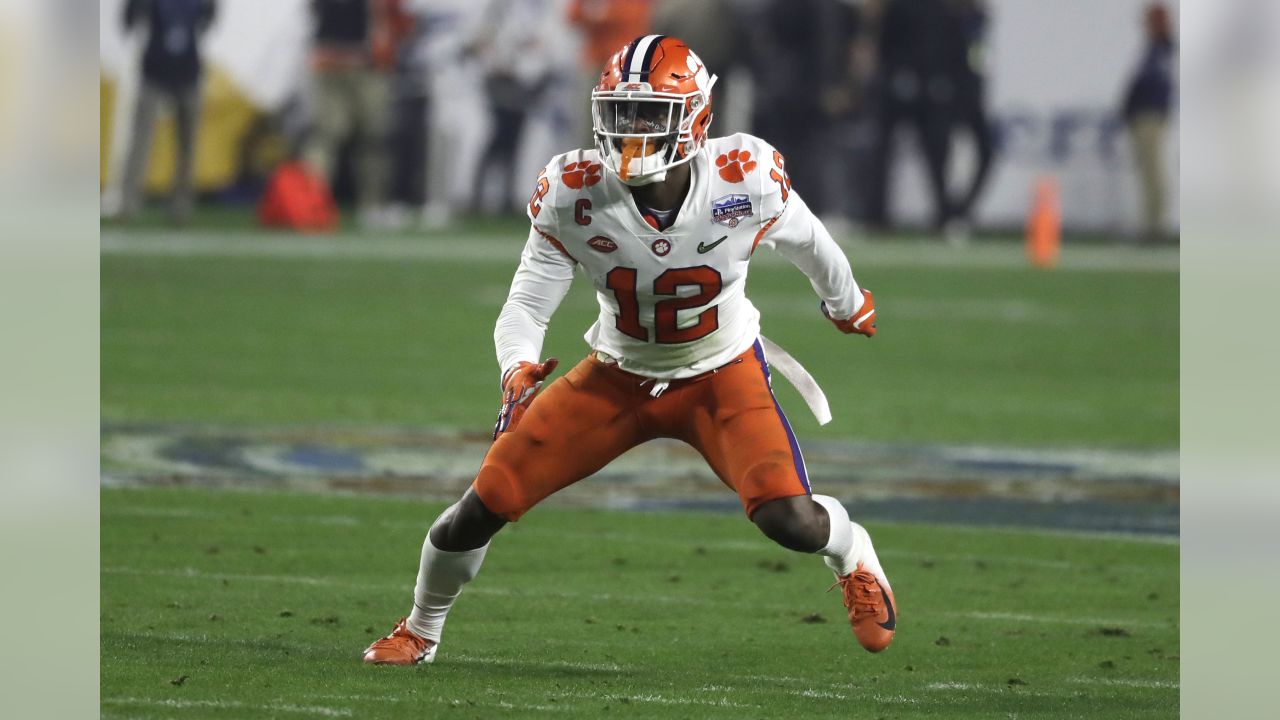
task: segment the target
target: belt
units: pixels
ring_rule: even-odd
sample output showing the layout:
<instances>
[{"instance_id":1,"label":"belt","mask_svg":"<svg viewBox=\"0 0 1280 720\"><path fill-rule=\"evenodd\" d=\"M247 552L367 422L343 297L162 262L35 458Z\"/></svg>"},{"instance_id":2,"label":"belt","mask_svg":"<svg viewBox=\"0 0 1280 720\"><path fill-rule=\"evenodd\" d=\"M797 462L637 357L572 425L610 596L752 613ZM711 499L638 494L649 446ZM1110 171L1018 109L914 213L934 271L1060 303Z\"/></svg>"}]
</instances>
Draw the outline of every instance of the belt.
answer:
<instances>
[{"instance_id":1,"label":"belt","mask_svg":"<svg viewBox=\"0 0 1280 720\"><path fill-rule=\"evenodd\" d=\"M803 366L781 347L764 336L759 336L768 364L776 368L793 386L805 401L820 425L828 424L832 418L828 402L819 384ZM651 396L658 397L667 389L673 385L677 387L704 379L731 365L740 363L753 353L753 349L749 349L727 363L711 370L693 376L671 380L660 380L629 372L618 367L617 359L598 350L592 352L591 356L614 371L634 379L641 384L651 381L654 385L650 392Z\"/></svg>"},{"instance_id":2,"label":"belt","mask_svg":"<svg viewBox=\"0 0 1280 720\"><path fill-rule=\"evenodd\" d=\"M591 356L614 371L635 380L641 384L648 383L653 383L654 387L650 391L651 396L658 397L667 389L672 386L678 387L705 379L727 367L743 362L751 353L750 349L722 365L694 376L668 380L661 380L626 371L618 367L617 359L610 355L597 350L592 352Z\"/></svg>"}]
</instances>

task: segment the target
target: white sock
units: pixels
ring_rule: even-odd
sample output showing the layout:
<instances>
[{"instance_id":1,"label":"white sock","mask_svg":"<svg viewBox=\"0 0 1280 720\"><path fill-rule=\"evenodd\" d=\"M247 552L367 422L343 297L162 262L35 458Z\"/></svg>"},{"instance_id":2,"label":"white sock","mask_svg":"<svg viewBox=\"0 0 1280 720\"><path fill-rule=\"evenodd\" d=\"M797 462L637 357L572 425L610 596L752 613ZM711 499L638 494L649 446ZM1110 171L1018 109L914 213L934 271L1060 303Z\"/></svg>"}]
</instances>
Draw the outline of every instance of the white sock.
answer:
<instances>
[{"instance_id":1,"label":"white sock","mask_svg":"<svg viewBox=\"0 0 1280 720\"><path fill-rule=\"evenodd\" d=\"M850 522L855 546L860 548L858 559L864 570L871 572L886 589L891 589L890 585L876 553L868 533L863 526L855 522Z\"/></svg>"},{"instance_id":2,"label":"white sock","mask_svg":"<svg viewBox=\"0 0 1280 720\"><path fill-rule=\"evenodd\" d=\"M872 573L885 587L889 585L868 534L862 526L850 520L847 511L839 501L832 497L814 494L811 499L827 510L830 520L831 533L827 545L817 552L824 556L824 562L837 576L844 576L853 573L861 562L864 569Z\"/></svg>"},{"instance_id":3,"label":"white sock","mask_svg":"<svg viewBox=\"0 0 1280 720\"><path fill-rule=\"evenodd\" d=\"M488 544L473 550L458 552L443 551L432 545L429 530L422 549L419 573L414 594L414 607L407 620L407 627L418 636L438 642L441 636L446 616L465 584L477 575L488 548Z\"/></svg>"},{"instance_id":4,"label":"white sock","mask_svg":"<svg viewBox=\"0 0 1280 720\"><path fill-rule=\"evenodd\" d=\"M840 576L848 575L855 571L859 556L855 535L847 511L839 501L829 496L813 494L811 499L827 511L830 521L830 534L828 542L818 553L824 557L824 561L833 572Z\"/></svg>"}]
</instances>

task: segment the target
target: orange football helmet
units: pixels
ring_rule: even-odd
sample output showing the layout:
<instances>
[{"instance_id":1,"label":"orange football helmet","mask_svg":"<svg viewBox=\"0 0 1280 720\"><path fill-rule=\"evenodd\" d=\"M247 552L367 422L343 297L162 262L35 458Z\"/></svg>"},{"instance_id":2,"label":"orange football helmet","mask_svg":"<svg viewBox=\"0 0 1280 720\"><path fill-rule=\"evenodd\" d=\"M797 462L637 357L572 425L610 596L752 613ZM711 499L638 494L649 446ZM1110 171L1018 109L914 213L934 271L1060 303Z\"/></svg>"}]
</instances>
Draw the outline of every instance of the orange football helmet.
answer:
<instances>
[{"instance_id":1,"label":"orange football helmet","mask_svg":"<svg viewBox=\"0 0 1280 720\"><path fill-rule=\"evenodd\" d=\"M690 160L703 147L712 118L711 89L717 78L709 73L697 55L680 39L659 35L645 35L630 42L609 59L592 94L592 116L597 148L604 165L628 185L641 185L662 181L669 169Z\"/></svg>"}]
</instances>

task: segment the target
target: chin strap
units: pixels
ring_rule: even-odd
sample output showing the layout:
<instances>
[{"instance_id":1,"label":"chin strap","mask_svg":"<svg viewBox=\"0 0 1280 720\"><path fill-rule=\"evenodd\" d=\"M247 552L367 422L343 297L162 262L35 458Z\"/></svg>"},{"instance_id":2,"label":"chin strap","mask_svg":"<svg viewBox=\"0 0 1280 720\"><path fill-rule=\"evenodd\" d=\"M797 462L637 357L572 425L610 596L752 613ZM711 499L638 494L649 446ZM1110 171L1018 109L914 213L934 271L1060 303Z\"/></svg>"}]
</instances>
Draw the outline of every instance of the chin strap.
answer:
<instances>
[{"instance_id":1,"label":"chin strap","mask_svg":"<svg viewBox=\"0 0 1280 720\"><path fill-rule=\"evenodd\" d=\"M664 181L667 175L667 169L644 175L633 175L623 179L621 172L618 177L628 186L634 187L646 185Z\"/></svg>"}]
</instances>

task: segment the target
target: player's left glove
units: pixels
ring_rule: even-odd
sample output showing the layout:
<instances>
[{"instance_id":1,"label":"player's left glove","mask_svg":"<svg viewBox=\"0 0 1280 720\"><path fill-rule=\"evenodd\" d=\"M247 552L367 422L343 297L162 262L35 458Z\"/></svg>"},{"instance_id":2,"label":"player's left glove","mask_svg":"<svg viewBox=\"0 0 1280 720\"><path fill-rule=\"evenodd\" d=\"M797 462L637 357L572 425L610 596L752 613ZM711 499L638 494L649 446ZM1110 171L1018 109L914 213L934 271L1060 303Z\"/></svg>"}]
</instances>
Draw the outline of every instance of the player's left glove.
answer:
<instances>
[{"instance_id":1,"label":"player's left glove","mask_svg":"<svg viewBox=\"0 0 1280 720\"><path fill-rule=\"evenodd\" d=\"M830 314L825 302L821 302L821 309L824 315L834 323L838 329L847 334L860 334L871 338L876 332L876 310L872 293L863 287L861 290L864 300L863 304L853 316L847 319L837 319Z\"/></svg>"},{"instance_id":2,"label":"player's left glove","mask_svg":"<svg viewBox=\"0 0 1280 720\"><path fill-rule=\"evenodd\" d=\"M502 379L503 401L497 421L494 428L493 439L496 440L501 434L514 430L522 416L540 389L543 382L554 370L558 364L557 358L550 358L541 363L520 362L507 370Z\"/></svg>"}]
</instances>

